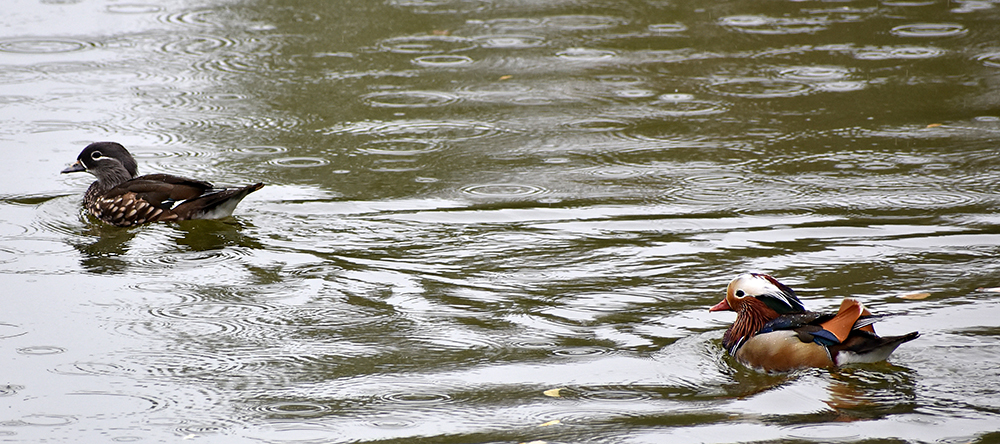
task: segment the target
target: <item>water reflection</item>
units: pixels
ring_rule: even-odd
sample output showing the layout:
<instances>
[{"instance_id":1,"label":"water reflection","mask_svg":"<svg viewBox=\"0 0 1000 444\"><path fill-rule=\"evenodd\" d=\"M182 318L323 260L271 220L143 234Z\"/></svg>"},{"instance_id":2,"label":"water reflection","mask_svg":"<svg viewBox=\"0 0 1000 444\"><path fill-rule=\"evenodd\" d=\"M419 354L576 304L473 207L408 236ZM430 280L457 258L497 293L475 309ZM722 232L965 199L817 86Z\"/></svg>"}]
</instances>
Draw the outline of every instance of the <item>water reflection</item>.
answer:
<instances>
[{"instance_id":1,"label":"water reflection","mask_svg":"<svg viewBox=\"0 0 1000 444\"><path fill-rule=\"evenodd\" d=\"M108 226L98 221L91 220L89 229L84 233L85 239L79 239L70 243L82 256L80 265L90 272L98 274L115 273L123 273L128 267L130 263L122 258L128 251L129 245L136 235L135 231Z\"/></svg>"}]
</instances>

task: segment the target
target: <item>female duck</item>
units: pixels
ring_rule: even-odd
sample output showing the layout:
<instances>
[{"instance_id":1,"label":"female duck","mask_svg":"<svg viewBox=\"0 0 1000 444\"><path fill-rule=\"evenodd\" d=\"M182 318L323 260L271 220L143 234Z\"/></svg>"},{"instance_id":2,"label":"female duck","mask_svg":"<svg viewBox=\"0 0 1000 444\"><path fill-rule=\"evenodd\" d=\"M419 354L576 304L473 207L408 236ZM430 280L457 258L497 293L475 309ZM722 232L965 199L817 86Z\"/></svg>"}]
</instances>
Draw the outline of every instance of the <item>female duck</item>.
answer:
<instances>
[{"instance_id":1,"label":"female duck","mask_svg":"<svg viewBox=\"0 0 1000 444\"><path fill-rule=\"evenodd\" d=\"M918 338L919 332L913 332L899 336L881 337L875 334L872 324L881 317L871 315L860 302L852 299L844 299L837 314L825 314L806 311L792 289L766 274L747 273L738 276L728 285L725 299L709 309L713 311L733 310L737 312L737 319L724 334L723 343L728 352L745 365L767 371L787 371L800 368L837 366L854 363L871 363L885 360L900 344Z\"/></svg>"},{"instance_id":2,"label":"female duck","mask_svg":"<svg viewBox=\"0 0 1000 444\"><path fill-rule=\"evenodd\" d=\"M96 178L84 195L84 207L95 217L109 224L124 227L159 221L175 221L193 219L216 219L230 216L238 203L249 194L262 188L263 184L259 183L239 188L217 188L207 182L165 174L154 174L138 176L136 160L121 144L113 142L98 142L89 145L81 152L74 164L61 173L86 172L93 174Z\"/></svg>"}]
</instances>

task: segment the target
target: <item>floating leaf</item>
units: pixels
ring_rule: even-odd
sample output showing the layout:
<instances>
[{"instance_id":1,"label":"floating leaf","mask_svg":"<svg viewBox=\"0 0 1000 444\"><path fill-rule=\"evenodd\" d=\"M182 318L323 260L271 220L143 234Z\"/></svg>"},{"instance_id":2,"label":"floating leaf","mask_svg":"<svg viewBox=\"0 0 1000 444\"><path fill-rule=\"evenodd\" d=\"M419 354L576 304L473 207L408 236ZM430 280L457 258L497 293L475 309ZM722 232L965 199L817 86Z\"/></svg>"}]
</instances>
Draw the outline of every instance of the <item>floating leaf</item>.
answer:
<instances>
[{"instance_id":1,"label":"floating leaf","mask_svg":"<svg viewBox=\"0 0 1000 444\"><path fill-rule=\"evenodd\" d=\"M978 290L976 291L983 292L996 293L1000 293L1000 287L981 287L976 289Z\"/></svg>"},{"instance_id":2,"label":"floating leaf","mask_svg":"<svg viewBox=\"0 0 1000 444\"><path fill-rule=\"evenodd\" d=\"M504 75L500 77L499 80L508 80L512 78L514 76L510 75Z\"/></svg>"},{"instance_id":3,"label":"floating leaf","mask_svg":"<svg viewBox=\"0 0 1000 444\"><path fill-rule=\"evenodd\" d=\"M553 397L561 397L560 391L564 388L561 387L559 388L558 388L546 390L542 393L546 396Z\"/></svg>"},{"instance_id":4,"label":"floating leaf","mask_svg":"<svg viewBox=\"0 0 1000 444\"><path fill-rule=\"evenodd\" d=\"M939 123L933 123L928 125L927 124L927 128L935 128L940 127L943 125Z\"/></svg>"},{"instance_id":5,"label":"floating leaf","mask_svg":"<svg viewBox=\"0 0 1000 444\"><path fill-rule=\"evenodd\" d=\"M924 292L920 292L914 293L905 294L898 297L902 299L913 300L920 300L925 299L930 296L930 293Z\"/></svg>"},{"instance_id":6,"label":"floating leaf","mask_svg":"<svg viewBox=\"0 0 1000 444\"><path fill-rule=\"evenodd\" d=\"M538 427L543 427L555 425L559 424L562 422L561 421L557 419L555 420L549 421L542 424L538 425Z\"/></svg>"}]
</instances>

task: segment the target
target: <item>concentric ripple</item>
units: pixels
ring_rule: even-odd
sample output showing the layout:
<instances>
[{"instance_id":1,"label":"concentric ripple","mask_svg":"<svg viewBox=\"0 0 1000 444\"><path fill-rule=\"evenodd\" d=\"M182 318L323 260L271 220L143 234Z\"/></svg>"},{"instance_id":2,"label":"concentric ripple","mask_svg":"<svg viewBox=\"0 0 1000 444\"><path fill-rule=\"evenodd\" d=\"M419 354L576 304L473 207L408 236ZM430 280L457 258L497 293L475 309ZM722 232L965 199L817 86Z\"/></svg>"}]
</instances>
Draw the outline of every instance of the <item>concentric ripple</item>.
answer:
<instances>
[{"instance_id":1,"label":"concentric ripple","mask_svg":"<svg viewBox=\"0 0 1000 444\"><path fill-rule=\"evenodd\" d=\"M616 97L633 99L644 98L652 97L656 95L655 91L647 89L623 89L612 92Z\"/></svg>"},{"instance_id":2,"label":"concentric ripple","mask_svg":"<svg viewBox=\"0 0 1000 444\"><path fill-rule=\"evenodd\" d=\"M826 92L848 92L862 90L868 86L866 82L858 81L836 81L832 82L825 82L814 85L815 90Z\"/></svg>"},{"instance_id":3,"label":"concentric ripple","mask_svg":"<svg viewBox=\"0 0 1000 444\"><path fill-rule=\"evenodd\" d=\"M209 321L185 321L182 330L178 330L178 322L167 320L150 320L146 319L120 323L116 325L115 330L126 335L140 338L163 337L168 337L172 335L189 336L211 336L215 335L239 333L243 327L233 323L225 323Z\"/></svg>"},{"instance_id":4,"label":"concentric ripple","mask_svg":"<svg viewBox=\"0 0 1000 444\"><path fill-rule=\"evenodd\" d=\"M163 428L168 428L172 430L179 436L196 436L201 437L204 435L224 434L231 431L245 428L246 425L230 419L186 419L164 418L152 418L142 422L147 425Z\"/></svg>"},{"instance_id":5,"label":"concentric ripple","mask_svg":"<svg viewBox=\"0 0 1000 444\"><path fill-rule=\"evenodd\" d=\"M992 53L980 54L974 58L985 66L993 68L1000 68L1000 52L990 52Z\"/></svg>"},{"instance_id":6,"label":"concentric ripple","mask_svg":"<svg viewBox=\"0 0 1000 444\"><path fill-rule=\"evenodd\" d=\"M602 166L590 168L586 172L599 178L604 179L618 180L632 178L642 176L650 173L650 170L634 167L612 165Z\"/></svg>"},{"instance_id":7,"label":"concentric ripple","mask_svg":"<svg viewBox=\"0 0 1000 444\"><path fill-rule=\"evenodd\" d=\"M612 28L626 23L626 20L617 17L596 15L561 15L544 18L539 24L544 27L570 31L577 30L598 30Z\"/></svg>"},{"instance_id":8,"label":"concentric ripple","mask_svg":"<svg viewBox=\"0 0 1000 444\"><path fill-rule=\"evenodd\" d=\"M728 111L728 107L725 103L713 101L701 100L696 100L693 95L683 94L666 94L658 97L658 99L650 104L655 107L656 114L678 117L711 115L723 113Z\"/></svg>"},{"instance_id":9,"label":"concentric ripple","mask_svg":"<svg viewBox=\"0 0 1000 444\"><path fill-rule=\"evenodd\" d=\"M12 249L0 247L0 264L8 263L16 260L21 255ZM0 325L0 328L2 328L2 325Z\"/></svg>"},{"instance_id":10,"label":"concentric ripple","mask_svg":"<svg viewBox=\"0 0 1000 444\"><path fill-rule=\"evenodd\" d=\"M60 354L66 352L65 348L54 346L30 346L30 347L17 348L17 353L27 355L45 355Z\"/></svg>"},{"instance_id":11,"label":"concentric ripple","mask_svg":"<svg viewBox=\"0 0 1000 444\"><path fill-rule=\"evenodd\" d=\"M475 48L477 45L476 41L468 38L452 36L424 35L408 36L392 38L384 40L379 43L379 47L385 51L394 53L411 54L435 54L461 52Z\"/></svg>"},{"instance_id":12,"label":"concentric ripple","mask_svg":"<svg viewBox=\"0 0 1000 444\"><path fill-rule=\"evenodd\" d=\"M367 423L374 427L382 429L403 429L411 427L417 424L414 420L403 418L389 414L381 414L366 420Z\"/></svg>"},{"instance_id":13,"label":"concentric ripple","mask_svg":"<svg viewBox=\"0 0 1000 444\"><path fill-rule=\"evenodd\" d=\"M570 48L559 52L555 55L563 60L578 61L593 61L610 59L618 56L614 51L588 48Z\"/></svg>"},{"instance_id":14,"label":"concentric ripple","mask_svg":"<svg viewBox=\"0 0 1000 444\"><path fill-rule=\"evenodd\" d=\"M530 35L504 34L486 35L473 37L473 39L481 48L502 49L515 49L537 47L545 45L545 39L542 37Z\"/></svg>"},{"instance_id":15,"label":"concentric ripple","mask_svg":"<svg viewBox=\"0 0 1000 444\"><path fill-rule=\"evenodd\" d=\"M130 4L125 3L121 4L116 4L108 5L105 10L110 13L119 14L137 14L154 13L162 11L162 7L154 4L138 4L140 3Z\"/></svg>"},{"instance_id":16,"label":"concentric ripple","mask_svg":"<svg viewBox=\"0 0 1000 444\"><path fill-rule=\"evenodd\" d=\"M282 167L291 168L309 168L327 165L329 161L325 159L313 157L284 157L282 158L274 159L268 162L270 164Z\"/></svg>"},{"instance_id":17,"label":"concentric ripple","mask_svg":"<svg viewBox=\"0 0 1000 444\"><path fill-rule=\"evenodd\" d=\"M123 325L131 331L152 336L163 336L177 328L178 323L183 322L183 330L186 334L215 335L224 333L241 335L251 324L251 320L275 308L263 305L227 302L201 301L196 303L185 303L151 309L149 313L157 320L130 323Z\"/></svg>"},{"instance_id":18,"label":"concentric ripple","mask_svg":"<svg viewBox=\"0 0 1000 444\"><path fill-rule=\"evenodd\" d=\"M910 46L903 47L868 47L860 48L854 51L854 58L862 60L881 60L904 59L925 59L938 57L943 55L947 52L941 48Z\"/></svg>"},{"instance_id":19,"label":"concentric ripple","mask_svg":"<svg viewBox=\"0 0 1000 444\"><path fill-rule=\"evenodd\" d=\"M276 401L274 402L263 402L253 407L252 410L270 415L275 417L286 418L296 418L320 416L329 412L333 409L330 406L308 401Z\"/></svg>"},{"instance_id":20,"label":"concentric ripple","mask_svg":"<svg viewBox=\"0 0 1000 444\"><path fill-rule=\"evenodd\" d=\"M653 33L662 34L666 34L683 32L688 29L686 25L679 23L663 23L661 24L654 24L648 25L647 29Z\"/></svg>"},{"instance_id":21,"label":"concentric ripple","mask_svg":"<svg viewBox=\"0 0 1000 444\"><path fill-rule=\"evenodd\" d=\"M736 97L749 98L778 98L793 97L808 94L811 90L810 86L803 83L783 80L779 80L763 78L750 78L746 79L737 79L724 81L711 85L711 89L716 92L722 94Z\"/></svg>"},{"instance_id":22,"label":"concentric ripple","mask_svg":"<svg viewBox=\"0 0 1000 444\"><path fill-rule=\"evenodd\" d=\"M613 386L608 388L575 388L573 391L577 396L583 399L601 401L624 402L630 402L651 399L655 396L651 392L623 387L614 388Z\"/></svg>"},{"instance_id":23,"label":"concentric ripple","mask_svg":"<svg viewBox=\"0 0 1000 444\"><path fill-rule=\"evenodd\" d=\"M173 13L160 17L160 20L166 23L171 24L181 25L189 27L216 28L223 26L223 22L219 15L220 12L212 9L203 9L201 10L192 10Z\"/></svg>"},{"instance_id":24,"label":"concentric ripple","mask_svg":"<svg viewBox=\"0 0 1000 444\"><path fill-rule=\"evenodd\" d=\"M243 146L229 149L228 152L243 156L261 156L279 154L289 151L287 147L280 146L253 145L251 146Z\"/></svg>"},{"instance_id":25,"label":"concentric ripple","mask_svg":"<svg viewBox=\"0 0 1000 444\"><path fill-rule=\"evenodd\" d=\"M557 356L570 357L585 357L605 354L610 352L609 348L596 346L577 346L575 347L564 347L553 350L552 353Z\"/></svg>"},{"instance_id":26,"label":"concentric ripple","mask_svg":"<svg viewBox=\"0 0 1000 444\"><path fill-rule=\"evenodd\" d=\"M387 108L421 108L445 106L460 101L459 97L453 94L439 91L392 91L372 93L362 96L362 100L366 102L369 106Z\"/></svg>"},{"instance_id":27,"label":"concentric ripple","mask_svg":"<svg viewBox=\"0 0 1000 444\"><path fill-rule=\"evenodd\" d=\"M379 140L367 142L362 145L358 149L359 151L368 154L394 156L410 156L437 151L441 149L441 143L433 140L391 139L389 140Z\"/></svg>"},{"instance_id":28,"label":"concentric ripple","mask_svg":"<svg viewBox=\"0 0 1000 444\"><path fill-rule=\"evenodd\" d=\"M47 54L62 53L86 50L95 47L93 43L77 40L58 38L46 38L44 39L16 39L0 40L0 52L16 53L23 54Z\"/></svg>"},{"instance_id":29,"label":"concentric ripple","mask_svg":"<svg viewBox=\"0 0 1000 444\"><path fill-rule=\"evenodd\" d=\"M259 373L260 368L263 364L241 360L236 357L211 352L193 353L188 352L166 353L157 353L152 352L124 357L124 359L137 374L134 376L144 376L158 378L200 378L214 380L225 374L240 374Z\"/></svg>"},{"instance_id":30,"label":"concentric ripple","mask_svg":"<svg viewBox=\"0 0 1000 444\"><path fill-rule=\"evenodd\" d=\"M957 24L918 23L920 24L912 24L897 26L891 29L890 33L896 36L903 37L923 37L927 38L960 36L967 33L968 29L961 25Z\"/></svg>"},{"instance_id":31,"label":"concentric ripple","mask_svg":"<svg viewBox=\"0 0 1000 444\"><path fill-rule=\"evenodd\" d=\"M252 74L271 69L259 56L259 53L246 51L238 52L228 51L230 52L216 52L215 56L198 62L193 65L198 72L207 73Z\"/></svg>"},{"instance_id":32,"label":"concentric ripple","mask_svg":"<svg viewBox=\"0 0 1000 444\"><path fill-rule=\"evenodd\" d=\"M621 131L631 126L629 122L623 120L607 118L586 118L572 121L564 125L567 128L578 131L591 132L614 132Z\"/></svg>"},{"instance_id":33,"label":"concentric ripple","mask_svg":"<svg viewBox=\"0 0 1000 444\"><path fill-rule=\"evenodd\" d=\"M470 57L457 55L427 55L413 59L413 63L419 66L449 68L471 64L475 61Z\"/></svg>"},{"instance_id":34,"label":"concentric ripple","mask_svg":"<svg viewBox=\"0 0 1000 444\"><path fill-rule=\"evenodd\" d=\"M227 38L211 35L181 34L171 34L169 41L161 41L160 45L157 49L166 54L202 55L212 53L224 48L232 47L236 45L235 41Z\"/></svg>"},{"instance_id":35,"label":"concentric ripple","mask_svg":"<svg viewBox=\"0 0 1000 444\"><path fill-rule=\"evenodd\" d=\"M829 24L828 19L816 17L794 18L776 18L759 15L738 15L720 18L718 23L722 26L737 32L752 34L770 34L777 35L811 33L825 30Z\"/></svg>"},{"instance_id":36,"label":"concentric ripple","mask_svg":"<svg viewBox=\"0 0 1000 444\"><path fill-rule=\"evenodd\" d=\"M932 0L904 0L900 1L896 0L890 1L882 1L881 4L885 6L912 7L930 6L935 4L936 2Z\"/></svg>"},{"instance_id":37,"label":"concentric ripple","mask_svg":"<svg viewBox=\"0 0 1000 444\"><path fill-rule=\"evenodd\" d=\"M619 86L630 86L642 84L648 81L642 76L623 74L602 74L600 75L594 76L594 81L595 80L603 84Z\"/></svg>"},{"instance_id":38,"label":"concentric ripple","mask_svg":"<svg viewBox=\"0 0 1000 444\"><path fill-rule=\"evenodd\" d=\"M0 323L0 339L3 339L15 337L27 334L27 331L16 325L10 324Z\"/></svg>"},{"instance_id":39,"label":"concentric ripple","mask_svg":"<svg viewBox=\"0 0 1000 444\"><path fill-rule=\"evenodd\" d=\"M53 427L64 426L78 422L77 418L73 416L65 415L30 414L28 415L22 416L12 421L7 422L7 424L12 425L40 426Z\"/></svg>"},{"instance_id":40,"label":"concentric ripple","mask_svg":"<svg viewBox=\"0 0 1000 444\"><path fill-rule=\"evenodd\" d=\"M989 194L982 194L963 189L952 189L948 188L936 189L923 189L919 192L908 192L904 189L885 188L883 189L857 190L849 196L827 197L827 203L832 203L847 208L858 208L862 209L879 208L934 210L979 204L989 200Z\"/></svg>"},{"instance_id":41,"label":"concentric ripple","mask_svg":"<svg viewBox=\"0 0 1000 444\"><path fill-rule=\"evenodd\" d=\"M835 66L798 66L781 69L778 75L783 78L795 81L824 81L841 80L850 76L850 71L846 68Z\"/></svg>"},{"instance_id":42,"label":"concentric ripple","mask_svg":"<svg viewBox=\"0 0 1000 444\"><path fill-rule=\"evenodd\" d=\"M367 121L354 123L324 131L325 134L349 134L426 140L449 141L465 141L490 137L502 133L501 129L485 124L471 122L453 121L434 121L418 120L411 121L375 122Z\"/></svg>"},{"instance_id":43,"label":"concentric ripple","mask_svg":"<svg viewBox=\"0 0 1000 444\"><path fill-rule=\"evenodd\" d=\"M600 99L589 91L583 91L567 87L567 85L538 85L534 88L518 82L501 82L491 84L471 85L463 88L460 92L462 99L467 102L480 102L516 106L544 106L564 104L591 103Z\"/></svg>"},{"instance_id":44,"label":"concentric ripple","mask_svg":"<svg viewBox=\"0 0 1000 444\"><path fill-rule=\"evenodd\" d=\"M91 416L113 418L141 414L147 414L165 409L169 403L166 399L162 399L150 396L99 391L71 392L72 398L70 402L78 405L75 410L83 412L89 412Z\"/></svg>"},{"instance_id":45,"label":"concentric ripple","mask_svg":"<svg viewBox=\"0 0 1000 444\"><path fill-rule=\"evenodd\" d=\"M522 197L545 194L549 192L546 188L537 186L523 184L519 184L497 183L499 184L483 184L471 185L460 188L461 193L479 197Z\"/></svg>"},{"instance_id":46,"label":"concentric ripple","mask_svg":"<svg viewBox=\"0 0 1000 444\"><path fill-rule=\"evenodd\" d=\"M51 370L53 373L65 375L88 375L111 376L134 376L134 369L128 367L118 363L108 363L84 361L75 362L59 365Z\"/></svg>"},{"instance_id":47,"label":"concentric ripple","mask_svg":"<svg viewBox=\"0 0 1000 444\"><path fill-rule=\"evenodd\" d=\"M428 392L404 391L385 394L379 398L392 402L407 405L426 405L444 403L449 401L453 398L446 393Z\"/></svg>"}]
</instances>

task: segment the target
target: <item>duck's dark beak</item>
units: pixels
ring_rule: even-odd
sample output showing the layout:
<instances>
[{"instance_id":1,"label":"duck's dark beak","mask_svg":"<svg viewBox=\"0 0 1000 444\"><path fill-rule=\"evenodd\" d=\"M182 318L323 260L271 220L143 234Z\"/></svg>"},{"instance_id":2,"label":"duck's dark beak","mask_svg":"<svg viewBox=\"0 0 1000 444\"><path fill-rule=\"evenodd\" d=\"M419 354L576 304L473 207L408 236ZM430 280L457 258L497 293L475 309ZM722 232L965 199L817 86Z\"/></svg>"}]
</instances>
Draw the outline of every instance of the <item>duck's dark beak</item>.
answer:
<instances>
[{"instance_id":1,"label":"duck's dark beak","mask_svg":"<svg viewBox=\"0 0 1000 444\"><path fill-rule=\"evenodd\" d=\"M66 173L79 172L86 171L86 167L78 160L70 166L65 169L60 172L62 173Z\"/></svg>"}]
</instances>

